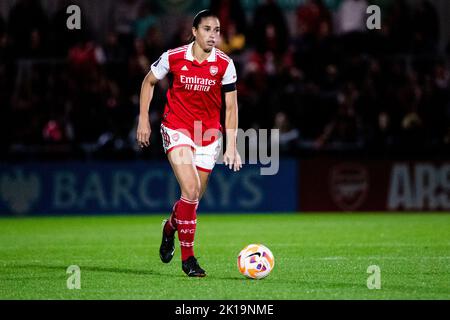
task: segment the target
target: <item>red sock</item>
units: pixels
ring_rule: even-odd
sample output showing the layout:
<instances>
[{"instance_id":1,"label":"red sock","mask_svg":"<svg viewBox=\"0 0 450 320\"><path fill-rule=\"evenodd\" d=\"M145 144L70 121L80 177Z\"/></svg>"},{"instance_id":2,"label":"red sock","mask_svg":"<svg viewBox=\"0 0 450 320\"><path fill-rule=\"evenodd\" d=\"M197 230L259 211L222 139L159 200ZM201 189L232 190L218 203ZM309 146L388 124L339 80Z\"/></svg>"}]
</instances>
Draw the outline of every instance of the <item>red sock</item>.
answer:
<instances>
[{"instance_id":1,"label":"red sock","mask_svg":"<svg viewBox=\"0 0 450 320\"><path fill-rule=\"evenodd\" d=\"M180 244L181 252L181 257L183 261L190 257L190 256L194 256L194 252L193 248L194 244L194 239L196 227L196 211L198 204L198 200L189 200L182 197L177 204L176 213L176 218L175 220L177 224L178 236Z\"/></svg>"},{"instance_id":2,"label":"red sock","mask_svg":"<svg viewBox=\"0 0 450 320\"><path fill-rule=\"evenodd\" d=\"M180 201L178 201L174 204L172 212L167 222L164 227L164 233L168 236L172 236L175 232L177 230L176 217L175 213L176 211L177 206Z\"/></svg>"}]
</instances>

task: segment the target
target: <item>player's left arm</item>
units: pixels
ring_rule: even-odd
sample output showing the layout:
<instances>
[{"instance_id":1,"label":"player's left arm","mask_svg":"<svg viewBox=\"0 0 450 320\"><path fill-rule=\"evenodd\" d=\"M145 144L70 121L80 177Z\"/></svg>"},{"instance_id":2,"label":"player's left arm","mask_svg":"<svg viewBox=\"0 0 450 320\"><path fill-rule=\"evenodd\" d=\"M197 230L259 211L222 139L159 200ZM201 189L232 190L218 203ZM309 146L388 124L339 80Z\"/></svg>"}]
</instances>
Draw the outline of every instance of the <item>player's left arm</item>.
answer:
<instances>
[{"instance_id":1,"label":"player's left arm","mask_svg":"<svg viewBox=\"0 0 450 320\"><path fill-rule=\"evenodd\" d=\"M231 169L235 171L239 171L242 166L242 161L237 149L237 139L238 115L237 90L225 92L225 100L226 112L225 117L226 141L226 150L224 156L224 163Z\"/></svg>"},{"instance_id":2,"label":"player's left arm","mask_svg":"<svg viewBox=\"0 0 450 320\"><path fill-rule=\"evenodd\" d=\"M238 118L238 108L236 84L237 78L236 69L233 60L230 59L222 79L222 89L224 96L226 110L225 117L226 141L226 150L224 156L224 164L235 171L239 171L242 166L242 161L237 149L237 140Z\"/></svg>"}]
</instances>

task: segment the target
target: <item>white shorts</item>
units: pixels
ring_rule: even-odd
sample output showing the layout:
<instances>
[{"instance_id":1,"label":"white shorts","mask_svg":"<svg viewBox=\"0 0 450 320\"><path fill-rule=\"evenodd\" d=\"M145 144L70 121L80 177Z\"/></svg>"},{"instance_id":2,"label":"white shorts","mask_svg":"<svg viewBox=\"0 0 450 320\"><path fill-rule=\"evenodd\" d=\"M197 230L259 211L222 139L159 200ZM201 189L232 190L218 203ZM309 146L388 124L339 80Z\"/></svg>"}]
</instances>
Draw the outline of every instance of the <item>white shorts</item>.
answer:
<instances>
[{"instance_id":1,"label":"white shorts","mask_svg":"<svg viewBox=\"0 0 450 320\"><path fill-rule=\"evenodd\" d=\"M168 154L174 149L178 147L187 146L191 147L193 151L194 155L194 163L198 170L206 172L211 172L213 169L219 156L222 145L222 137L220 136L217 140L210 144L206 146L199 146L194 143L193 140L184 134L176 130L171 129L161 124L161 131L163 146L166 154Z\"/></svg>"}]
</instances>

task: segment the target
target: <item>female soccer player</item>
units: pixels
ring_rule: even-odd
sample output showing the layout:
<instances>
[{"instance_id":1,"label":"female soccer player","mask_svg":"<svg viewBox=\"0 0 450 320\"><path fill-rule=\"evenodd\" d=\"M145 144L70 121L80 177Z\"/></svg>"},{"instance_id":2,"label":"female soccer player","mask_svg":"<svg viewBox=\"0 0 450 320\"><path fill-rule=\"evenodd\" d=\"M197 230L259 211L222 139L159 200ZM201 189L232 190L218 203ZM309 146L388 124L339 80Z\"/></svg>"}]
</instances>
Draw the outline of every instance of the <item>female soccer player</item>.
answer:
<instances>
[{"instance_id":1,"label":"female soccer player","mask_svg":"<svg viewBox=\"0 0 450 320\"><path fill-rule=\"evenodd\" d=\"M160 248L160 258L165 263L170 262L174 254L174 237L177 230L181 251L182 269L189 277L203 277L207 274L199 265L193 251L198 203L205 191L209 177L219 154L222 140L220 117L223 93L226 107L225 123L226 135L226 150L224 154L224 164L236 172L243 166L237 150L236 142L238 119L236 80L236 71L233 61L221 51L215 48L220 36L220 23L217 17L208 10L203 10L195 16L192 29L193 40L190 44L164 52L158 60L152 64L150 72L146 76L141 86L139 123L137 130L137 140L141 147L148 147L151 131L148 113L156 83L171 72L173 79L167 94L167 100L161 126L161 130L164 148L181 190L181 199L174 204L171 216L164 223L162 241Z\"/></svg>"}]
</instances>

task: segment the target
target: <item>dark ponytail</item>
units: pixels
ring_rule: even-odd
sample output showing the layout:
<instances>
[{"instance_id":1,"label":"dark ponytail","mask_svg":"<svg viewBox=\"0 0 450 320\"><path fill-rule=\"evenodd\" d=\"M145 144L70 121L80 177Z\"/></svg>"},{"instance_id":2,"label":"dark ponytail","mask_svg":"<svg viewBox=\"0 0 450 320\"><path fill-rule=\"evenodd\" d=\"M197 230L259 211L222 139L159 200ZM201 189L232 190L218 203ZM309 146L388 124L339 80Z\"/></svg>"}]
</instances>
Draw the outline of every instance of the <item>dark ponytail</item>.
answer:
<instances>
[{"instance_id":1,"label":"dark ponytail","mask_svg":"<svg viewBox=\"0 0 450 320\"><path fill-rule=\"evenodd\" d=\"M194 18L192 27L196 29L198 29L198 27L200 23L203 18L213 17L217 18L217 15L215 14L211 11L207 9L206 9L199 12L198 12ZM191 34L188 40L190 42L191 42L195 40L195 36Z\"/></svg>"}]
</instances>

